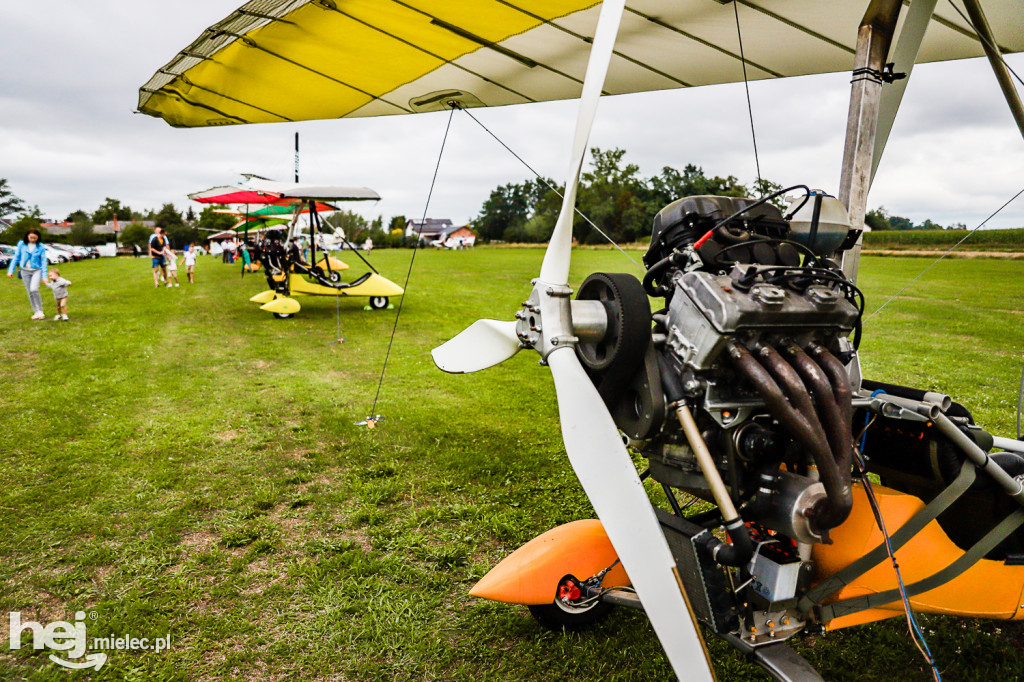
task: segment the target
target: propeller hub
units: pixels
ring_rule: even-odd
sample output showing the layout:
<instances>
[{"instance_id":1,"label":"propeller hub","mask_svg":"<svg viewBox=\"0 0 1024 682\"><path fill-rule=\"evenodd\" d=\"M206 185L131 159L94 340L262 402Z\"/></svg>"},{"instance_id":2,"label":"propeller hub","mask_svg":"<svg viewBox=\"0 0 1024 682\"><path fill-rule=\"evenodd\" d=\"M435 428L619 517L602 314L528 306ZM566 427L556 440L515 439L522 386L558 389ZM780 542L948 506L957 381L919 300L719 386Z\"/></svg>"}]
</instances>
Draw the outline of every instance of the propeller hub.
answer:
<instances>
[{"instance_id":1,"label":"propeller hub","mask_svg":"<svg viewBox=\"0 0 1024 682\"><path fill-rule=\"evenodd\" d=\"M546 364L547 357L555 350L567 346L573 346L579 341L573 332L571 305L572 289L566 285L549 284L535 278L533 291L516 315L516 335L523 347L536 349L541 355L541 364Z\"/></svg>"}]
</instances>

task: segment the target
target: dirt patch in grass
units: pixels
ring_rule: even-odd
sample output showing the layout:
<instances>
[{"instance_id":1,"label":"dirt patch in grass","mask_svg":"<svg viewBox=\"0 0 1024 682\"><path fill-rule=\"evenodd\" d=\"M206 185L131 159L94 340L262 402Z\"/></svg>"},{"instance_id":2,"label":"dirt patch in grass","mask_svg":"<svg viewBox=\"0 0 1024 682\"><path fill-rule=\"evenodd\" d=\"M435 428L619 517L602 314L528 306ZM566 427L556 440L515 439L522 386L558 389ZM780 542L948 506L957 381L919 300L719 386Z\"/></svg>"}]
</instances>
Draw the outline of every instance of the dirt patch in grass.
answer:
<instances>
[{"instance_id":1,"label":"dirt patch in grass","mask_svg":"<svg viewBox=\"0 0 1024 682\"><path fill-rule=\"evenodd\" d=\"M979 259L1024 260L1024 253L1020 252L1000 251L954 251L947 254L947 250L896 249L866 249L862 252L864 255L879 256L937 257L944 255L948 258Z\"/></svg>"},{"instance_id":2,"label":"dirt patch in grass","mask_svg":"<svg viewBox=\"0 0 1024 682\"><path fill-rule=\"evenodd\" d=\"M186 555L198 554L211 548L217 541L217 536L209 531L203 530L189 533L183 536L181 540L181 547L186 550Z\"/></svg>"},{"instance_id":3,"label":"dirt patch in grass","mask_svg":"<svg viewBox=\"0 0 1024 682\"><path fill-rule=\"evenodd\" d=\"M231 429L227 429L219 432L214 435L214 436L219 442L224 443L232 441L239 437L241 434L237 430Z\"/></svg>"}]
</instances>

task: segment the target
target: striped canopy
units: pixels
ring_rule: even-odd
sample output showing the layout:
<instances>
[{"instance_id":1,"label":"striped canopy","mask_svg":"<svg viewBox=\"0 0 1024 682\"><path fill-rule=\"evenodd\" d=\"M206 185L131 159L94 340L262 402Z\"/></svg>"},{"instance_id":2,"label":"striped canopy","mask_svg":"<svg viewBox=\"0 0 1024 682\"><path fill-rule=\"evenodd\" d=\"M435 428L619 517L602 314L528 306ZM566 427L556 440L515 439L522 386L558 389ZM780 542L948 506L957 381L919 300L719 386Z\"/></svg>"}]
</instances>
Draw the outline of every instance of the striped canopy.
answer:
<instances>
[{"instance_id":1,"label":"striped canopy","mask_svg":"<svg viewBox=\"0 0 1024 682\"><path fill-rule=\"evenodd\" d=\"M184 127L385 115L436 110L455 100L465 107L502 105L578 97L600 4L590 0L253 0L207 30L161 69L140 89L138 110ZM749 78L754 80L851 70L858 27L869 0L736 0L737 4L716 0L628 0L604 92L614 94L742 81L735 11L738 11ZM984 53L969 24L946 2L939 2L917 59L918 63L980 56ZM983 5L1003 52L1024 51L1024 11L1019 0L983 0Z\"/></svg>"},{"instance_id":2,"label":"striped canopy","mask_svg":"<svg viewBox=\"0 0 1024 682\"><path fill-rule=\"evenodd\" d=\"M228 186L220 186L187 195L191 200L203 203L226 205L231 204L252 204L269 205L284 208L281 212L294 211L297 201L316 200L318 211L333 211L338 209L321 201L375 201L381 198L374 190L364 187L348 187L276 182L252 177L243 184Z\"/></svg>"}]
</instances>

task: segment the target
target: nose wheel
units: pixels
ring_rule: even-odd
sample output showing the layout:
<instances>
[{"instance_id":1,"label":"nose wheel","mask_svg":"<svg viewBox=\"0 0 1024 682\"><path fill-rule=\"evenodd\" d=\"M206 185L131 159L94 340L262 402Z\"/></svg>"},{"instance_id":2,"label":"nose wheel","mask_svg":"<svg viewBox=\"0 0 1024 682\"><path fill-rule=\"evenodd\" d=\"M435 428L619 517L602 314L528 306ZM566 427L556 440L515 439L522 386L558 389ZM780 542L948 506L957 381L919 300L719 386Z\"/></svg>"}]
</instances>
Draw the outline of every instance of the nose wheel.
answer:
<instances>
[{"instance_id":1,"label":"nose wheel","mask_svg":"<svg viewBox=\"0 0 1024 682\"><path fill-rule=\"evenodd\" d=\"M381 296L369 297L369 306L375 310L379 310L387 308L389 301L388 297Z\"/></svg>"},{"instance_id":2,"label":"nose wheel","mask_svg":"<svg viewBox=\"0 0 1024 682\"><path fill-rule=\"evenodd\" d=\"M558 594L552 604L528 605L531 615L544 627L555 631L584 629L599 622L605 618L614 606L610 603L601 601L594 597L584 598L578 581L571 576L567 576L559 583Z\"/></svg>"}]
</instances>

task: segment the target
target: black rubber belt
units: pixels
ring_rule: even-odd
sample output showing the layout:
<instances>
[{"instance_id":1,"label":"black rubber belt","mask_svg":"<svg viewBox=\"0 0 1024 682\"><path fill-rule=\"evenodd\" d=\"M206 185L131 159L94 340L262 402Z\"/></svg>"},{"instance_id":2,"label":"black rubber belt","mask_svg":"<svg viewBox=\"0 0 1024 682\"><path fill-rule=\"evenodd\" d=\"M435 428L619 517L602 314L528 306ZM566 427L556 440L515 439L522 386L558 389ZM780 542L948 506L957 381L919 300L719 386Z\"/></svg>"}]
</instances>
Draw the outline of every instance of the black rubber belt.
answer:
<instances>
[{"instance_id":1,"label":"black rubber belt","mask_svg":"<svg viewBox=\"0 0 1024 682\"><path fill-rule=\"evenodd\" d=\"M1018 509L1008 516L959 558L944 569L904 588L908 597L926 592L942 585L958 577L975 564L1024 523L1024 509ZM862 596L838 602L821 607L821 619L826 622L834 618L885 605L901 598L899 589L893 589L883 592Z\"/></svg>"},{"instance_id":2,"label":"black rubber belt","mask_svg":"<svg viewBox=\"0 0 1024 682\"><path fill-rule=\"evenodd\" d=\"M924 508L916 514L891 536L890 543L894 553L957 500L970 486L976 478L976 468L969 460L965 460L956 479ZM829 596L837 592L888 558L888 550L884 541L848 566L808 591L798 602L797 607L802 614L807 614Z\"/></svg>"}]
</instances>

